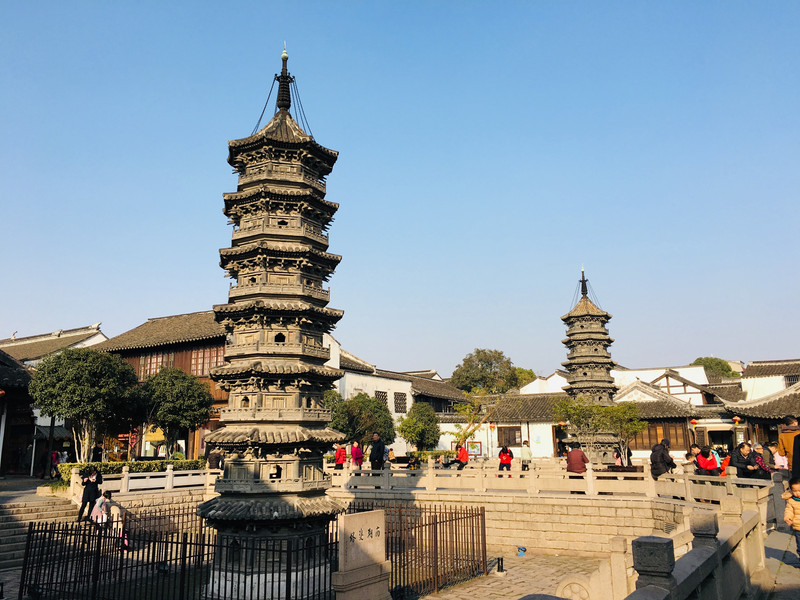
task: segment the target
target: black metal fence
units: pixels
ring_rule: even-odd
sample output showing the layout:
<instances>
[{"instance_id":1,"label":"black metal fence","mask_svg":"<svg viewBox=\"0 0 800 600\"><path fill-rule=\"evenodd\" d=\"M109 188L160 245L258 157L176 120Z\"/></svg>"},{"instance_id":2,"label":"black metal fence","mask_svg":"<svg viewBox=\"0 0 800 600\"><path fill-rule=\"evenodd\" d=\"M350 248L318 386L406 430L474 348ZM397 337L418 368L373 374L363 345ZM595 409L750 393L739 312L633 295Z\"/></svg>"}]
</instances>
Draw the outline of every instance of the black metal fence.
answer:
<instances>
[{"instance_id":1,"label":"black metal fence","mask_svg":"<svg viewBox=\"0 0 800 600\"><path fill-rule=\"evenodd\" d=\"M330 575L338 568L338 536L334 521L326 533L302 539L267 539L219 534L204 525L192 509L130 513L100 529L92 524L58 523L30 523L18 598L63 600L334 600ZM394 600L414 598L487 572L484 508L415 507L405 504L358 501L350 505L348 513L379 509L387 510L386 547L391 566L390 589Z\"/></svg>"},{"instance_id":2,"label":"black metal fence","mask_svg":"<svg viewBox=\"0 0 800 600\"><path fill-rule=\"evenodd\" d=\"M414 598L472 578L487 573L487 561L485 527L485 509L481 507L467 507L415 506L403 503L365 500L352 502L347 512L361 512L371 510L385 510L387 523L386 552L391 565L390 588L394 600Z\"/></svg>"}]
</instances>

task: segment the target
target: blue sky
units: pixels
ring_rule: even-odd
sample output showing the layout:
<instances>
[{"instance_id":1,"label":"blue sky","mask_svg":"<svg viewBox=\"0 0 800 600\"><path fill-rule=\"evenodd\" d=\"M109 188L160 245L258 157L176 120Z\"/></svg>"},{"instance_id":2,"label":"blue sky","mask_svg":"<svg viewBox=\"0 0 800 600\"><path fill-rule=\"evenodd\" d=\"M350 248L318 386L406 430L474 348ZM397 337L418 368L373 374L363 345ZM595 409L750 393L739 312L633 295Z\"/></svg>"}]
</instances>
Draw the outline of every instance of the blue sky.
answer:
<instances>
[{"instance_id":1,"label":"blue sky","mask_svg":"<svg viewBox=\"0 0 800 600\"><path fill-rule=\"evenodd\" d=\"M204 310L227 300L228 281L219 267L218 249L231 243L221 195L237 188L227 160L227 140L248 136L259 118L285 39L306 113L316 140L341 154L328 183L328 199L341 205L330 233L331 251L345 257L331 280L332 305L346 312L334 334L348 350L386 369L436 368L446 375L475 347L501 349L518 365L547 374L565 360L563 314L569 310L582 264L602 307L611 313L612 357L628 368L684 364L703 354L744 361L799 357L798 203L800 144L800 5L790 2L187 2L45 2L0 4L2 92L0 96L0 220L5 257L0 298L0 337L23 336L102 321L105 334L115 336L153 317Z\"/></svg>"}]
</instances>

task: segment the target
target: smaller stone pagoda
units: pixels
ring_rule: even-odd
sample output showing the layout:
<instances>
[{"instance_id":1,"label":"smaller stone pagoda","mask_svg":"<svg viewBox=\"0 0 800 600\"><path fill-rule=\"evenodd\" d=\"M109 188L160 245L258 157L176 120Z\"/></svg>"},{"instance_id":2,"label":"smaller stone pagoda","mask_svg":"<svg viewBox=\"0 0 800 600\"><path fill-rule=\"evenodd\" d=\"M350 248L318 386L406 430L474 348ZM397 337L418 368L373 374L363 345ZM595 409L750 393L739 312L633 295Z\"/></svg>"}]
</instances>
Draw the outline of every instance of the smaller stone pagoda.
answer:
<instances>
[{"instance_id":1,"label":"smaller stone pagoda","mask_svg":"<svg viewBox=\"0 0 800 600\"><path fill-rule=\"evenodd\" d=\"M561 341L568 348L567 361L562 363L568 373L567 378L568 385L564 389L571 398L583 397L604 404L611 403L617 390L610 372L616 365L612 360L608 348L613 342L605 325L613 317L599 307L588 298L588 282L582 268L581 275L581 297L571 311L560 318L567 326L567 338Z\"/></svg>"}]
</instances>

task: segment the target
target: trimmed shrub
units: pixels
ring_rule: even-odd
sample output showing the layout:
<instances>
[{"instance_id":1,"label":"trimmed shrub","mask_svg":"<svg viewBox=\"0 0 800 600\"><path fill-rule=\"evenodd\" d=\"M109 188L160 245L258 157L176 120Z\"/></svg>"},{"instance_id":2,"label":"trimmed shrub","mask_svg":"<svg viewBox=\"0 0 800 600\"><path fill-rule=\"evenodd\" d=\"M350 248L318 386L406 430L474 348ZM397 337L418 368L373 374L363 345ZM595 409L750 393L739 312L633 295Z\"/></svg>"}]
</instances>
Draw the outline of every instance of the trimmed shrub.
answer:
<instances>
[{"instance_id":1,"label":"trimmed shrub","mask_svg":"<svg viewBox=\"0 0 800 600\"><path fill-rule=\"evenodd\" d=\"M426 464L429 456L436 460L439 456L443 456L449 459L454 459L457 453L453 450L432 450L430 451L413 451L409 453L410 456L414 456L418 458L423 465Z\"/></svg>"},{"instance_id":2,"label":"trimmed shrub","mask_svg":"<svg viewBox=\"0 0 800 600\"><path fill-rule=\"evenodd\" d=\"M54 487L66 486L70 480L72 468L78 467L82 473L93 467L101 474L119 474L123 472L123 467L127 465L130 473L157 472L163 472L167 470L167 465L172 463L174 471L197 470L205 469L205 458L194 460L175 460L171 461L163 460L134 461L130 462L103 462L81 463L63 463L58 465L58 469L61 476L62 483Z\"/></svg>"}]
</instances>

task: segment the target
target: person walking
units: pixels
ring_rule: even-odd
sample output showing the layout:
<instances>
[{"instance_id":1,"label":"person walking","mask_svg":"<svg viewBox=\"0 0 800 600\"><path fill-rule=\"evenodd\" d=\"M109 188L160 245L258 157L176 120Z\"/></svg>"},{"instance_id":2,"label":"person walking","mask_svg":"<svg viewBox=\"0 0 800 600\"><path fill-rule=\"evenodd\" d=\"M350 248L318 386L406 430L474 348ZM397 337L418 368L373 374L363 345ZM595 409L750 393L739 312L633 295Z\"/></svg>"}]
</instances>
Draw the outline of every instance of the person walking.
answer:
<instances>
[{"instance_id":1,"label":"person walking","mask_svg":"<svg viewBox=\"0 0 800 600\"><path fill-rule=\"evenodd\" d=\"M778 445L778 453L787 459L788 469L792 471L793 465L793 460L794 438L800 433L800 429L797 418L791 415L787 415L783 420L784 426L779 434Z\"/></svg>"},{"instance_id":2,"label":"person walking","mask_svg":"<svg viewBox=\"0 0 800 600\"><path fill-rule=\"evenodd\" d=\"M357 441L353 441L351 451L351 459L353 466L357 469L361 469L362 464L364 455Z\"/></svg>"},{"instance_id":3,"label":"person walking","mask_svg":"<svg viewBox=\"0 0 800 600\"><path fill-rule=\"evenodd\" d=\"M520 452L521 464L522 462L521 471L529 471L532 460L532 452L529 445L529 441L525 440L521 448Z\"/></svg>"},{"instance_id":4,"label":"person walking","mask_svg":"<svg viewBox=\"0 0 800 600\"><path fill-rule=\"evenodd\" d=\"M99 486L102 484L102 476L96 468L92 467L86 472L82 478L82 486L84 487L82 495L82 503L80 507L76 521L80 522L82 518L84 511L88 506L90 511L101 494Z\"/></svg>"},{"instance_id":5,"label":"person walking","mask_svg":"<svg viewBox=\"0 0 800 600\"><path fill-rule=\"evenodd\" d=\"M343 444L338 444L336 451L334 456L335 470L343 470L345 463L347 459L347 455L346 450Z\"/></svg>"},{"instance_id":6,"label":"person walking","mask_svg":"<svg viewBox=\"0 0 800 600\"><path fill-rule=\"evenodd\" d=\"M384 442L382 441L378 432L374 432L372 438L372 443L369 458L372 471L373 470L382 470L384 466L386 448Z\"/></svg>"},{"instance_id":7,"label":"person walking","mask_svg":"<svg viewBox=\"0 0 800 600\"><path fill-rule=\"evenodd\" d=\"M663 474L677 467L669 453L670 445L669 439L664 438L659 444L655 444L652 448L650 457L651 469L651 475L654 480Z\"/></svg>"}]
</instances>

